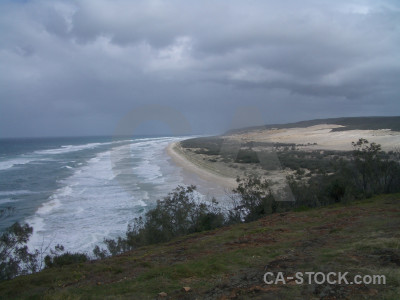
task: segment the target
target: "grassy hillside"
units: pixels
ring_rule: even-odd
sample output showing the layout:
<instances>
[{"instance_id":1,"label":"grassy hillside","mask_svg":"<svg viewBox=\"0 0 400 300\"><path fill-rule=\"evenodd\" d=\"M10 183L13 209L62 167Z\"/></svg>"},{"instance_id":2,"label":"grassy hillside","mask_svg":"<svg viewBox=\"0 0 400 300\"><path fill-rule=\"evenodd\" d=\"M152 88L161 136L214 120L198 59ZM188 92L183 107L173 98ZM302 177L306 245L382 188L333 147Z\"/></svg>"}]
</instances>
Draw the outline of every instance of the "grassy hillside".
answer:
<instances>
[{"instance_id":1,"label":"grassy hillside","mask_svg":"<svg viewBox=\"0 0 400 300\"><path fill-rule=\"evenodd\" d=\"M332 131L357 130L367 130L390 129L396 131L400 131L400 116L394 116L392 117L351 117L337 118L319 119L296 122L297 123L277 124L271 124L262 126L258 126L231 130L225 134L242 133L254 130L277 128L281 129L284 128L300 128L324 124L331 124L342 125L346 127L336 128Z\"/></svg>"},{"instance_id":2,"label":"grassy hillside","mask_svg":"<svg viewBox=\"0 0 400 300\"><path fill-rule=\"evenodd\" d=\"M57 268L48 269L33 275L19 277L13 280L0 283L0 298L7 299L96 299L100 298L117 299L157 299L160 292L168 293L163 299L307 299L315 298L334 299L397 299L400 292L400 194L380 196L346 206L340 205L298 212L271 215L252 223L241 224L179 238L168 243L144 247L117 257ZM292 281L285 285L267 285L262 282L265 270L272 272L282 271L289 276L296 272L349 272L349 278L354 274L386 275L387 285L322 285L310 284L297 285ZM181 289L187 286L191 288L188 293Z\"/></svg>"}]
</instances>

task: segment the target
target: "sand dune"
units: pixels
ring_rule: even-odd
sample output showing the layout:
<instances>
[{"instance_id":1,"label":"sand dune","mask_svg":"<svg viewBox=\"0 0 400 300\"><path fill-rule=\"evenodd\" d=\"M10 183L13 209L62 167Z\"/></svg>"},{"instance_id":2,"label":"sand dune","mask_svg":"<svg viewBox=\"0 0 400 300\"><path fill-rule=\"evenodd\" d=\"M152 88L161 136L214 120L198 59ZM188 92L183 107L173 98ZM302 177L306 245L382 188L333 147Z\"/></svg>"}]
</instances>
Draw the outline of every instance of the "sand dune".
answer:
<instances>
[{"instance_id":1,"label":"sand dune","mask_svg":"<svg viewBox=\"0 0 400 300\"><path fill-rule=\"evenodd\" d=\"M342 127L341 125L329 124L324 124L303 128L271 129L257 130L244 133L228 135L227 137L231 139L239 140L243 142L251 141L280 143L311 144L317 143L314 145L306 146L305 148L313 149L336 150L352 150L351 142L356 141L361 138L364 138L371 142L374 142L382 145L382 149L386 151L394 150L400 147L400 132L392 131L388 129L374 130L358 130L336 131L331 130L335 128Z\"/></svg>"}]
</instances>

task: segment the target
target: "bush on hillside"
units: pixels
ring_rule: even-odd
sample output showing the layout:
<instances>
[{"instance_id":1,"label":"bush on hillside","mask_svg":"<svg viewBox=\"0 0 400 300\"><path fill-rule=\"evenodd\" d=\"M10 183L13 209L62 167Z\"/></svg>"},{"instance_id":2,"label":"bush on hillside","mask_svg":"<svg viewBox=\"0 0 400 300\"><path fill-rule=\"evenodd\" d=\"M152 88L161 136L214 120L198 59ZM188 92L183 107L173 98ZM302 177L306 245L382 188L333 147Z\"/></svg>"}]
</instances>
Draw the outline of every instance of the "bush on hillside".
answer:
<instances>
[{"instance_id":1,"label":"bush on hillside","mask_svg":"<svg viewBox=\"0 0 400 300\"><path fill-rule=\"evenodd\" d=\"M47 255L45 258L45 265L47 268L60 267L76 263L82 263L88 261L89 259L87 255L83 253L75 253L67 252L60 255L53 256Z\"/></svg>"},{"instance_id":2,"label":"bush on hillside","mask_svg":"<svg viewBox=\"0 0 400 300\"><path fill-rule=\"evenodd\" d=\"M232 191L234 194L232 198L234 202L234 207L228 214L229 223L237 223L242 221L247 222L256 220L263 216L276 212L277 208L277 203L272 195L269 182L253 175L247 178L237 178L238 187Z\"/></svg>"},{"instance_id":3,"label":"bush on hillside","mask_svg":"<svg viewBox=\"0 0 400 300\"><path fill-rule=\"evenodd\" d=\"M218 207L215 198L209 203L202 202L195 193L196 187L192 185L187 187L179 186L171 193L162 200L158 200L156 207L148 211L144 217L135 218L133 223L129 226L124 238L119 238L115 240L105 239L107 250L101 248L97 246L94 250L95 256L101 258L110 254L115 255L143 245L152 244L169 241L175 237L206 230L210 230L224 225L224 216Z\"/></svg>"}]
</instances>

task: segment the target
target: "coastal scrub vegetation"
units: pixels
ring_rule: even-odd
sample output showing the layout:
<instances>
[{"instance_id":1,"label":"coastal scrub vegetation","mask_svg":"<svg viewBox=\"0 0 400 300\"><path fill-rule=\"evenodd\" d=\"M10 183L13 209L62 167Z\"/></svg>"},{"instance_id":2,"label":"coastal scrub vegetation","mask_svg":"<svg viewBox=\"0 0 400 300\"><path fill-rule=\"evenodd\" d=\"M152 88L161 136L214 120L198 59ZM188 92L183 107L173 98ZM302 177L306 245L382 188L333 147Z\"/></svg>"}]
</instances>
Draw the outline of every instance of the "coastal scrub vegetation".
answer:
<instances>
[{"instance_id":1,"label":"coastal scrub vegetation","mask_svg":"<svg viewBox=\"0 0 400 300\"><path fill-rule=\"evenodd\" d=\"M208 203L201 201L196 193L196 187L192 185L187 187L179 186L166 197L162 200L158 200L155 208L149 210L144 217L135 218L132 224L129 225L125 237L120 237L116 240L110 239L104 239L107 249L102 249L97 245L93 251L96 258L103 258L110 255L116 255L131 250L140 246L158 243L168 241L175 237L202 231L209 230L223 226L225 221L224 215L218 205L217 201L213 199Z\"/></svg>"},{"instance_id":2,"label":"coastal scrub vegetation","mask_svg":"<svg viewBox=\"0 0 400 300\"><path fill-rule=\"evenodd\" d=\"M316 176L312 176L307 180L297 180L292 176L288 177L288 181L296 201L296 205L311 207L315 207L340 202L347 202L357 199L367 198L377 194L388 193L395 193L400 191L400 152L394 152L387 153L381 150L381 145L369 142L365 139L360 139L352 144L353 148L352 155L349 159L342 159L331 161L331 168L330 172L321 173Z\"/></svg>"},{"instance_id":3,"label":"coastal scrub vegetation","mask_svg":"<svg viewBox=\"0 0 400 300\"><path fill-rule=\"evenodd\" d=\"M64 246L58 244L54 247L55 248L50 250L50 254L46 255L44 259L45 267L47 268L60 267L76 263L80 263L85 262L89 260L89 258L86 254L82 253L78 253L64 252Z\"/></svg>"}]
</instances>

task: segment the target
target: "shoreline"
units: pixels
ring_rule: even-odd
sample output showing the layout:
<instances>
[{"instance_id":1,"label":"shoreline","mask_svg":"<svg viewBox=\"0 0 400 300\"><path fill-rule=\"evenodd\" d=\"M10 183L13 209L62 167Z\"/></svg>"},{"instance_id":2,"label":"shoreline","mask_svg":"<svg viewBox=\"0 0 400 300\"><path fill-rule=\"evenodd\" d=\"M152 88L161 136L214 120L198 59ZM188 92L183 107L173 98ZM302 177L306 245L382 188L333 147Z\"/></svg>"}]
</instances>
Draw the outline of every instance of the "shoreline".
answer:
<instances>
[{"instance_id":1,"label":"shoreline","mask_svg":"<svg viewBox=\"0 0 400 300\"><path fill-rule=\"evenodd\" d=\"M237 183L235 178L224 177L224 176L213 173L197 165L188 159L183 154L179 153L174 149L178 144L180 142L171 142L166 148L166 152L175 164L190 174L193 174L210 184L220 186L221 188L231 190L237 187Z\"/></svg>"}]
</instances>

